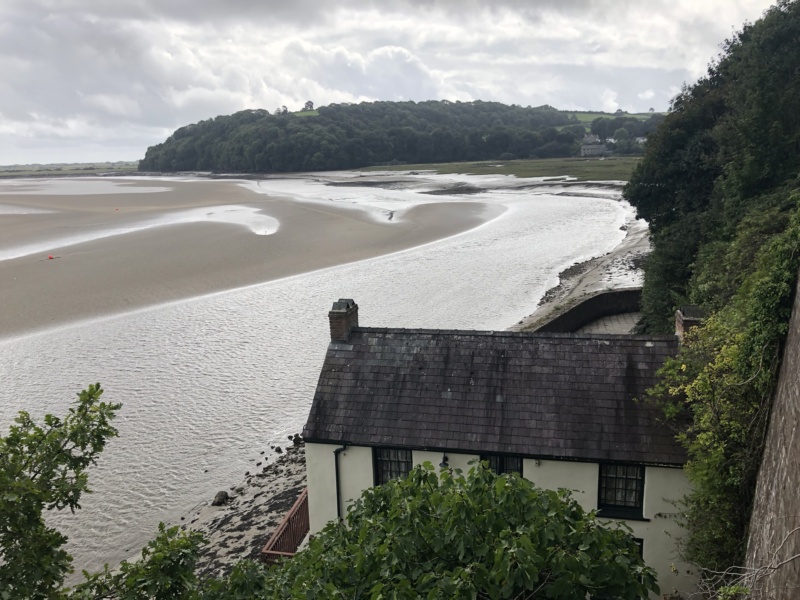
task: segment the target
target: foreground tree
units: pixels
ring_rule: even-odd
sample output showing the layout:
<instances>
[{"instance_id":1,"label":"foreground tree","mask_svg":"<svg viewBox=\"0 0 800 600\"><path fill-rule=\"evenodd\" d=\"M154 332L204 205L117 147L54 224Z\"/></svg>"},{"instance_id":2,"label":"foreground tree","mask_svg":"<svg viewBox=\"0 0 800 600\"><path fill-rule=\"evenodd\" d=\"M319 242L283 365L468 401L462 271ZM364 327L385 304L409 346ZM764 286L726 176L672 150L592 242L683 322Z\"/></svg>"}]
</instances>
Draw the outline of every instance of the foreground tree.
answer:
<instances>
[{"instance_id":1,"label":"foreground tree","mask_svg":"<svg viewBox=\"0 0 800 600\"><path fill-rule=\"evenodd\" d=\"M272 570L243 562L216 590L209 590L209 598L509 598L535 598L584 599L588 597L638 598L658 590L654 571L644 565L637 545L626 529L599 523L592 512L585 512L567 491L544 491L516 475L498 476L481 464L465 476L444 471L438 476L429 463L413 470L406 480L397 480L366 491L347 513L346 524L332 522L290 561Z\"/></svg>"},{"instance_id":2,"label":"foreground tree","mask_svg":"<svg viewBox=\"0 0 800 600\"><path fill-rule=\"evenodd\" d=\"M111 423L121 405L100 401L103 391L100 384L94 384L78 394L78 399L63 419L50 415L44 416L43 425L37 425L27 412L21 412L5 438L0 438L0 598L37 598L51 597L61 585L65 575L71 571L71 557L63 548L67 537L44 523L43 510L79 509L81 495L89 490L86 469L93 464L109 439L118 435Z\"/></svg>"}]
</instances>

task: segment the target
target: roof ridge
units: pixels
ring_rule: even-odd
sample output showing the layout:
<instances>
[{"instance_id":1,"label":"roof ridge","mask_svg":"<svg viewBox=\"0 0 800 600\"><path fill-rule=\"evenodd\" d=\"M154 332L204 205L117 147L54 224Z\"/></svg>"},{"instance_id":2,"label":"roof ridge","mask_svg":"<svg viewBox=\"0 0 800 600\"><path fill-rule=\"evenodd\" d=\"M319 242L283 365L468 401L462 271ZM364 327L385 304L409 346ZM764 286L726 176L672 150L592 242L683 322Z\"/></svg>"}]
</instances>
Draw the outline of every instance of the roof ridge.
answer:
<instances>
[{"instance_id":1,"label":"roof ridge","mask_svg":"<svg viewBox=\"0 0 800 600\"><path fill-rule=\"evenodd\" d=\"M376 333L390 333L414 335L424 334L429 335L471 335L493 337L526 337L564 339L612 339L616 340L623 339L635 341L639 340L677 342L677 337L673 334L652 335L648 334L620 334L598 333L566 333L526 331L491 330L454 329L412 328L359 326L353 328L351 332Z\"/></svg>"}]
</instances>

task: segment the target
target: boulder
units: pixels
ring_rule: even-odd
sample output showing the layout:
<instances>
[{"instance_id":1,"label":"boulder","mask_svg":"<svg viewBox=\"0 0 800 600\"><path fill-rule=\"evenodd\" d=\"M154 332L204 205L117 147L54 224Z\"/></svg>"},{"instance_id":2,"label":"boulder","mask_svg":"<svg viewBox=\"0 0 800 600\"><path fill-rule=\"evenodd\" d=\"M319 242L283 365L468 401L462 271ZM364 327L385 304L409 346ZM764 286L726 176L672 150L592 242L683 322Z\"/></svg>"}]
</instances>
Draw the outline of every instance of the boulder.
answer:
<instances>
[{"instance_id":1,"label":"boulder","mask_svg":"<svg viewBox=\"0 0 800 600\"><path fill-rule=\"evenodd\" d=\"M212 506L221 506L226 504L230 499L230 497L226 491L219 491L215 496L214 500L212 502Z\"/></svg>"}]
</instances>

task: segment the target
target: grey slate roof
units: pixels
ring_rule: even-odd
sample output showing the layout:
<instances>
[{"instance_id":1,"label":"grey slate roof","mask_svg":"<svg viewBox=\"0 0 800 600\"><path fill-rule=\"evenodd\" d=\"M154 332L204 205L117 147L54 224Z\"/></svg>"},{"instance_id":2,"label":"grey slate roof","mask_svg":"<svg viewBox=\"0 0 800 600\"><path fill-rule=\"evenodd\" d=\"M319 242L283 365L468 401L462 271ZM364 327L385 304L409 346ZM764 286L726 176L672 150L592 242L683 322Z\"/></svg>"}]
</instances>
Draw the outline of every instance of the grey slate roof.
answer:
<instances>
[{"instance_id":1,"label":"grey slate roof","mask_svg":"<svg viewBox=\"0 0 800 600\"><path fill-rule=\"evenodd\" d=\"M667 357L677 354L678 342L675 337L395 329L354 327L347 342L330 342L304 433L306 441L453 451L518 454L533 457L591 461L614 461L675 465L685 463L685 455L669 429L658 421L658 411L633 399L644 398L644 391L656 382L655 373Z\"/></svg>"}]
</instances>

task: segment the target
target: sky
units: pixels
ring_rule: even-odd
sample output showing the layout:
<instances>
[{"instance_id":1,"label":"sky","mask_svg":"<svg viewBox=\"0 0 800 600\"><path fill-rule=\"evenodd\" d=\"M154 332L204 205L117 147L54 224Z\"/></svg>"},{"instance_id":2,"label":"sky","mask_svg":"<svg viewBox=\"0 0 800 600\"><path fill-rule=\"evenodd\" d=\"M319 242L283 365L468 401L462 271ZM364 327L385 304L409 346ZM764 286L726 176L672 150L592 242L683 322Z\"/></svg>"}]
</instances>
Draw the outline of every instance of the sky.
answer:
<instances>
[{"instance_id":1,"label":"sky","mask_svg":"<svg viewBox=\"0 0 800 600\"><path fill-rule=\"evenodd\" d=\"M300 110L308 99L316 105L379 100L482 100L529 106L548 104L563 110L664 111L683 84L697 81L720 51L720 45L745 23L756 21L773 2L762 0L282 0L2 0L0 12L0 165L41 163L139 160L150 146L162 142L179 126L250 108Z\"/></svg>"}]
</instances>

